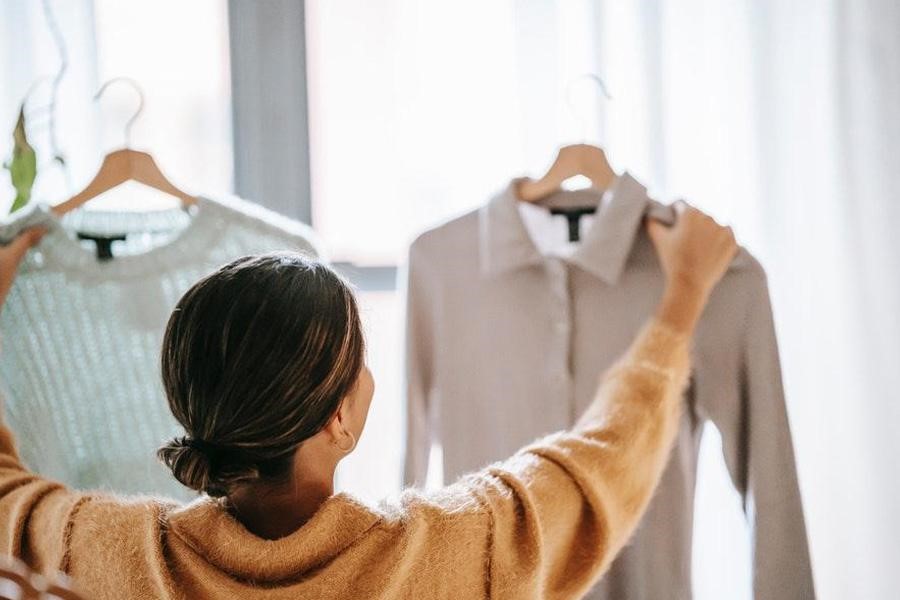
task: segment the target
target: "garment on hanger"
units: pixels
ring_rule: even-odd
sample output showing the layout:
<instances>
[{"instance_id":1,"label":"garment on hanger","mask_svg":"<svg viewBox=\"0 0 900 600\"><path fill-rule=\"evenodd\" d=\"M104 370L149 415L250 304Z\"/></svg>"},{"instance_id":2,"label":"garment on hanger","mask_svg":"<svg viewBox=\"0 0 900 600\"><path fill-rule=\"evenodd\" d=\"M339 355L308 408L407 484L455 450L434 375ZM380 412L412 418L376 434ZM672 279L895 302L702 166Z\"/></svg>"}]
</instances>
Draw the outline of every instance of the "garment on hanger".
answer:
<instances>
[{"instance_id":1,"label":"garment on hanger","mask_svg":"<svg viewBox=\"0 0 900 600\"><path fill-rule=\"evenodd\" d=\"M641 222L646 214L674 219L672 210L650 199L644 187L627 173L618 177L577 246L551 248L554 227L547 216L522 214L538 207L522 207L515 197L515 181L483 207L422 234L411 246L407 278L407 483L424 483L432 442L442 446L444 475L447 480L508 456L542 434L569 427L589 404L600 375L629 344L663 292L664 280L654 250ZM757 261L743 248L714 292L695 335L693 371L680 432L667 470L638 531L588 598L599 600L652 600L691 597L691 545L698 450L704 425L709 420L722 432L724 459L753 529L755 599L761 600L814 598L806 534L765 273Z\"/></svg>"},{"instance_id":2,"label":"garment on hanger","mask_svg":"<svg viewBox=\"0 0 900 600\"><path fill-rule=\"evenodd\" d=\"M170 413L161 385L159 355L165 324L178 299L193 283L219 266L243 255L279 250L293 250L318 256L316 241L309 227L237 198L199 199L191 215L181 209L149 212L105 212L81 210L66 214L61 220L28 217L51 226L41 243L27 254L0 317L3 351L0 355L0 379L8 423L18 434L22 461L40 474L80 489L104 488L119 492L164 494L187 499L194 494L179 484L156 458L156 448L182 430ZM74 230L99 237L126 234L125 242L116 242L113 259L99 262L93 242L75 240ZM21 227L14 222L0 229L9 233ZM38 207L28 214L50 214Z\"/></svg>"}]
</instances>

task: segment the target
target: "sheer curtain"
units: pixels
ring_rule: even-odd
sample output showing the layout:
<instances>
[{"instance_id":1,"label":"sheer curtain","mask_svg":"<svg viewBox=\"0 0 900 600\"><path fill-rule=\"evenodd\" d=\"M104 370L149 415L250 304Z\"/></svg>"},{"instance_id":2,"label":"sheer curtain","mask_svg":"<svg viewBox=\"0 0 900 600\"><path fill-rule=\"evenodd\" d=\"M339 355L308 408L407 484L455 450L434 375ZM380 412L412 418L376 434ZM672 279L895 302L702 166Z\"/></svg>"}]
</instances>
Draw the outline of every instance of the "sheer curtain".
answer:
<instances>
[{"instance_id":1,"label":"sheer curtain","mask_svg":"<svg viewBox=\"0 0 900 600\"><path fill-rule=\"evenodd\" d=\"M900 259L891 234L900 224L900 207L894 199L900 173L900 6L889 0L596 0L555 0L424 3L413 0L308 0L310 116L314 220L337 257L375 265L401 261L405 244L420 230L478 205L510 176L545 170L558 144L585 140L605 145L615 167L633 172L661 198L684 197L736 225L742 241L767 267L781 345L787 392L818 589L822 599L887 598L897 586L900 486L897 481L900 371ZM696 598L750 598L749 546L739 500L724 473L716 432L710 428L704 440L698 489L695 567ZM391 382L377 397L379 442L398 456L401 406L396 399L400 351L395 340L378 350L376 375ZM396 478L384 478L385 466L360 455L350 471L381 476L371 490L396 486ZM400 310L392 293L371 316L387 332ZM588 85L570 85L585 71L601 75L613 98L608 101Z\"/></svg>"},{"instance_id":2,"label":"sheer curtain","mask_svg":"<svg viewBox=\"0 0 900 600\"><path fill-rule=\"evenodd\" d=\"M593 13L596 67L617 96L606 111L607 141L619 164L636 170L666 195L683 196L734 223L743 241L759 257L769 272L818 590L822 599L891 597L898 585L900 484L897 479L900 371L900 251L893 245L900 214L896 197L900 176L900 8L892 1L875 1L720 2L713 0L661 0L653 2L602 2ZM735 567L748 550L726 514L735 505L710 487L701 479L695 569L698 597L748 596L745 574ZM717 468L707 445L703 460L707 471ZM639 95L643 111L627 105Z\"/></svg>"}]
</instances>

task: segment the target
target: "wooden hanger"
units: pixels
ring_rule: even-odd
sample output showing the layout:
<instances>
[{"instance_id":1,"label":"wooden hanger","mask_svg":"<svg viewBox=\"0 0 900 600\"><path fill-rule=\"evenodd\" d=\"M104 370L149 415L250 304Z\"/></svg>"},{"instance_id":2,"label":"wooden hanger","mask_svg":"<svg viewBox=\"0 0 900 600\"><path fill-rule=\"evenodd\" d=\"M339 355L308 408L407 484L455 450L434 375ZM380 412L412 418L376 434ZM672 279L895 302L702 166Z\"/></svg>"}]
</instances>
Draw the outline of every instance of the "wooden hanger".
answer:
<instances>
[{"instance_id":1,"label":"wooden hanger","mask_svg":"<svg viewBox=\"0 0 900 600\"><path fill-rule=\"evenodd\" d=\"M586 176L591 182L591 188L601 193L609 188L617 175L610 165L604 150L596 146L584 143L560 147L555 160L549 170L538 180L526 179L519 182L516 192L519 199L526 202L539 202L561 191L562 182L577 175ZM598 84L603 94L607 99L611 98L601 78L593 74L585 74L577 79L587 78ZM574 109L569 92L567 98L570 108ZM570 83L569 89L571 93L571 87L577 80Z\"/></svg>"},{"instance_id":2,"label":"wooden hanger","mask_svg":"<svg viewBox=\"0 0 900 600\"><path fill-rule=\"evenodd\" d=\"M586 144L578 144L561 147L555 160L545 175L536 180L526 179L521 181L517 187L517 197L521 200L527 202L539 202L560 191L563 182L568 179L577 175L586 176L591 182L591 188L601 193L610 187L617 175L610 165L605 153L601 148Z\"/></svg>"},{"instance_id":3,"label":"wooden hanger","mask_svg":"<svg viewBox=\"0 0 900 600\"><path fill-rule=\"evenodd\" d=\"M131 127L144 109L144 96L139 86L131 79L120 77L107 81L99 90L95 96L96 101L110 84L120 81L131 84L139 95L139 104L135 113L125 125L125 147L107 154L104 159L98 172L85 189L69 199L53 207L53 212L58 215L62 215L83 205L90 200L130 180L140 183L180 199L183 207L195 205L197 198L177 188L162 172L152 155L129 148Z\"/></svg>"}]
</instances>

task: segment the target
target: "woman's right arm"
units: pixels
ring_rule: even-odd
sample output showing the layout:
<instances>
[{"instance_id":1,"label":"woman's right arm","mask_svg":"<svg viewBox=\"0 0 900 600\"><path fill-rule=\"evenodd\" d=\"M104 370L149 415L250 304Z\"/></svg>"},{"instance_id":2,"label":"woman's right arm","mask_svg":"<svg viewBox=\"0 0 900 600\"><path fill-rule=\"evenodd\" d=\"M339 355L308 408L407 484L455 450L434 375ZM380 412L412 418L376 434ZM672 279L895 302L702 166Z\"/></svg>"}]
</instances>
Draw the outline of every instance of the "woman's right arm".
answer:
<instances>
[{"instance_id":1,"label":"woman's right arm","mask_svg":"<svg viewBox=\"0 0 900 600\"><path fill-rule=\"evenodd\" d=\"M629 538L643 514L666 465L678 427L682 394L689 372L689 342L710 293L733 258L736 248L732 233L695 209L681 208L677 222L671 229L655 223L648 227L669 284L657 310L626 353L603 378L593 403L573 430L551 436L527 447L509 460L496 464L467 481L490 512L488 567L492 598L578 598L596 582Z\"/></svg>"},{"instance_id":2,"label":"woman's right arm","mask_svg":"<svg viewBox=\"0 0 900 600\"><path fill-rule=\"evenodd\" d=\"M62 569L65 553L66 526L73 511L86 496L72 491L61 484L44 478L29 471L21 463L16 450L13 435L6 425L0 419L0 553L25 560L31 568L41 572L52 573Z\"/></svg>"},{"instance_id":3,"label":"woman's right arm","mask_svg":"<svg viewBox=\"0 0 900 600\"><path fill-rule=\"evenodd\" d=\"M67 490L62 484L41 478L27 470L20 461L12 432L4 425L0 409L0 553L26 560L31 568L42 572L51 573L60 569L65 555L64 537L69 516L84 496ZM36 227L24 231L8 244L0 247L0 310L13 283L18 267L29 248L38 244L46 229Z\"/></svg>"}]
</instances>

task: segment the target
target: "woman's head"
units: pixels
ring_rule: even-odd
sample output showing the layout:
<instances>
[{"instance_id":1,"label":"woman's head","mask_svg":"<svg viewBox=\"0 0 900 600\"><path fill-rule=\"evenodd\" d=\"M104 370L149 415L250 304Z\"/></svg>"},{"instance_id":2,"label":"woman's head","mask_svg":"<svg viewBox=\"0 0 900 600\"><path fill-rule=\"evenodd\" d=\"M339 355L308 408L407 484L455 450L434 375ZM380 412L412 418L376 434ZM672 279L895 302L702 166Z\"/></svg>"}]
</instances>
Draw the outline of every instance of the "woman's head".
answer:
<instances>
[{"instance_id":1,"label":"woman's head","mask_svg":"<svg viewBox=\"0 0 900 600\"><path fill-rule=\"evenodd\" d=\"M295 454L302 443L319 434L328 434L335 447L347 452L361 433L372 392L371 376L365 366L363 336L357 306L349 284L327 266L294 253L274 253L237 259L197 282L181 299L170 317L164 337L161 360L163 385L172 412L188 434L159 449L159 455L178 480L189 487L216 496L227 495L238 486L259 481L276 482L290 475Z\"/></svg>"}]
</instances>

